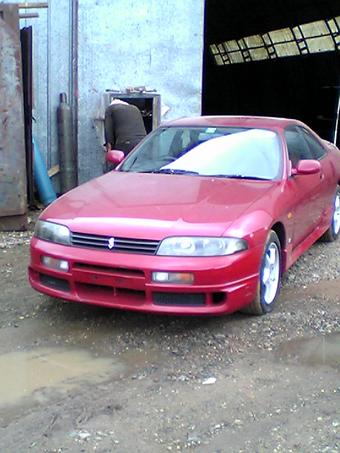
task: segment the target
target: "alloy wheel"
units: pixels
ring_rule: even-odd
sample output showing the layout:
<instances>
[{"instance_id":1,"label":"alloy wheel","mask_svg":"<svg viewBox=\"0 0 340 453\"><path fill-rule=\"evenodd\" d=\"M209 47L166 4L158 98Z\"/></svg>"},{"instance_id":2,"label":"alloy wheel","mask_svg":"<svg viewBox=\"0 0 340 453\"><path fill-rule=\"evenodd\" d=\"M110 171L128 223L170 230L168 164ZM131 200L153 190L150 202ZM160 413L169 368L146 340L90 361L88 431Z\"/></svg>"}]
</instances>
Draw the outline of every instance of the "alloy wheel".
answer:
<instances>
[{"instance_id":1,"label":"alloy wheel","mask_svg":"<svg viewBox=\"0 0 340 453\"><path fill-rule=\"evenodd\" d=\"M340 194L338 193L337 192L335 199L334 205L333 224L333 230L335 235L337 235L339 233L340 227Z\"/></svg>"},{"instance_id":2,"label":"alloy wheel","mask_svg":"<svg viewBox=\"0 0 340 453\"><path fill-rule=\"evenodd\" d=\"M278 245L274 242L272 242L268 245L265 256L265 260L262 272L262 276L263 298L264 302L268 305L274 301L277 291L280 279L280 255Z\"/></svg>"}]
</instances>

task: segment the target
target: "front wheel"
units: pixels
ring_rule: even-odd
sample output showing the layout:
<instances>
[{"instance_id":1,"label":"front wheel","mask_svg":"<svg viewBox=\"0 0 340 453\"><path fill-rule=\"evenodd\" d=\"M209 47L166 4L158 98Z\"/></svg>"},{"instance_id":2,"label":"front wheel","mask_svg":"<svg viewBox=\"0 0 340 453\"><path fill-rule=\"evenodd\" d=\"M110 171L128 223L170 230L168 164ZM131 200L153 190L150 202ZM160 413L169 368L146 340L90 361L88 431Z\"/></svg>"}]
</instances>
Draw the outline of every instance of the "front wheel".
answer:
<instances>
[{"instance_id":1,"label":"front wheel","mask_svg":"<svg viewBox=\"0 0 340 453\"><path fill-rule=\"evenodd\" d=\"M340 186L338 186L334 197L332 213L331 221L330 225L328 229L322 237L322 240L326 242L332 242L336 240L339 236L340 230Z\"/></svg>"},{"instance_id":2,"label":"front wheel","mask_svg":"<svg viewBox=\"0 0 340 453\"><path fill-rule=\"evenodd\" d=\"M278 296L280 285L282 269L281 251L281 247L279 239L276 233L272 229L267 238L261 262L258 285L256 297L252 303L245 307L242 311L249 314L258 315L262 315L272 311Z\"/></svg>"}]
</instances>

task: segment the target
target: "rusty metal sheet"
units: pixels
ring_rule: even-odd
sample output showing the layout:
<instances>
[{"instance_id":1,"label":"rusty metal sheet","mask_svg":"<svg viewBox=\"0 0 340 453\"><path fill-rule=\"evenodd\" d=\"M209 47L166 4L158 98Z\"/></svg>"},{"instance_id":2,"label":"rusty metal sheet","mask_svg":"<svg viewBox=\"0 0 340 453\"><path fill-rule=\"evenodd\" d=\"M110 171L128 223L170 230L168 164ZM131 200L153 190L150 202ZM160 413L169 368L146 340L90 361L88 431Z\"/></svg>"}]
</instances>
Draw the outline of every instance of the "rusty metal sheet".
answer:
<instances>
[{"instance_id":1,"label":"rusty metal sheet","mask_svg":"<svg viewBox=\"0 0 340 453\"><path fill-rule=\"evenodd\" d=\"M15 5L6 5L0 4L0 230L8 229L8 224L13 229L23 229L23 218L26 214L27 208L26 179L25 145L24 128L23 100L21 66L21 52L19 32L19 21L18 10ZM14 219L18 218L17 227Z\"/></svg>"}]
</instances>

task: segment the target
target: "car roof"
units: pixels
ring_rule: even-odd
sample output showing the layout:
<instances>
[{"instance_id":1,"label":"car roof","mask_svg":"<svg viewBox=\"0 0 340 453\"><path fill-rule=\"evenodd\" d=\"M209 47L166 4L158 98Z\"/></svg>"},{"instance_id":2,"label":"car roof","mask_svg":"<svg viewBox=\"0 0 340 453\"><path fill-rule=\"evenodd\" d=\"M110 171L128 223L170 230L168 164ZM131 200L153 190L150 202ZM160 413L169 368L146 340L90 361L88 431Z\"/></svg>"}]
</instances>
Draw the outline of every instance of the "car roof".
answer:
<instances>
[{"instance_id":1,"label":"car roof","mask_svg":"<svg viewBox=\"0 0 340 453\"><path fill-rule=\"evenodd\" d=\"M301 125L306 126L301 122L294 119L259 116L200 116L198 117L190 117L173 120L162 124L168 126L196 126L219 127L228 126L253 127L273 129L281 129L291 125Z\"/></svg>"}]
</instances>

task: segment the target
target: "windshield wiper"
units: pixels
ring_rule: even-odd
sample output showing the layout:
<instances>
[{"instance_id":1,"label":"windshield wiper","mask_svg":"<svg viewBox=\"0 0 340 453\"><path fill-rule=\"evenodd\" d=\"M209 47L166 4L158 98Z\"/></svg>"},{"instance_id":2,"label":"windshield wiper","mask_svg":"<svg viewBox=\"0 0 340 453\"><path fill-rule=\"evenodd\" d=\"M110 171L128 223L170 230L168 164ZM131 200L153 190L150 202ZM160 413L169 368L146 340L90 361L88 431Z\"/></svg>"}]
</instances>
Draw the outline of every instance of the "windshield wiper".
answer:
<instances>
[{"instance_id":1,"label":"windshield wiper","mask_svg":"<svg viewBox=\"0 0 340 453\"><path fill-rule=\"evenodd\" d=\"M212 175L200 175L202 176L218 178L237 179L241 179L260 180L264 180L268 181L272 179L268 178L266 178L254 176L240 175L234 174L236 175L220 174L214 174Z\"/></svg>"},{"instance_id":2,"label":"windshield wiper","mask_svg":"<svg viewBox=\"0 0 340 453\"><path fill-rule=\"evenodd\" d=\"M199 173L194 171L190 171L181 169L176 169L164 168L166 169L153 170L142 172L145 173L150 173L165 174L184 175L199 175Z\"/></svg>"}]
</instances>

